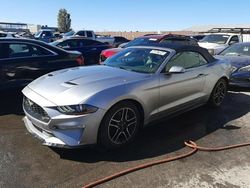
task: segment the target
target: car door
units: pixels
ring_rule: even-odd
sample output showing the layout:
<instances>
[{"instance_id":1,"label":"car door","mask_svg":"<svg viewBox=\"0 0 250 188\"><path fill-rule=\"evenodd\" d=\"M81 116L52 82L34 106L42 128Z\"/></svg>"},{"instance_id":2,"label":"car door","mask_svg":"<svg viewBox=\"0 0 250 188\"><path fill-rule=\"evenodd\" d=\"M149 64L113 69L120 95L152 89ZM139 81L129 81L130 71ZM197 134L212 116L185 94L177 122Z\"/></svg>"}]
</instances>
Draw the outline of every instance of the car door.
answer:
<instances>
[{"instance_id":1,"label":"car door","mask_svg":"<svg viewBox=\"0 0 250 188\"><path fill-rule=\"evenodd\" d=\"M19 88L23 87L36 78L48 72L48 57L51 52L47 51L42 48L38 46L27 43L21 42L15 42L13 43L6 43L4 44L6 51L8 55L0 60L1 68L2 81L1 86L2 90L4 87L11 88Z\"/></svg>"},{"instance_id":2,"label":"car door","mask_svg":"<svg viewBox=\"0 0 250 188\"><path fill-rule=\"evenodd\" d=\"M161 73L160 78L160 97L159 112L164 112L173 113L177 111L181 110L193 105L197 105L203 101L206 95L204 91L204 85L206 80L206 76L208 76L207 62L205 58L200 54L196 52L185 51L176 54L170 59L165 68L165 72ZM172 66L180 66L186 69L183 73L168 73Z\"/></svg>"}]
</instances>

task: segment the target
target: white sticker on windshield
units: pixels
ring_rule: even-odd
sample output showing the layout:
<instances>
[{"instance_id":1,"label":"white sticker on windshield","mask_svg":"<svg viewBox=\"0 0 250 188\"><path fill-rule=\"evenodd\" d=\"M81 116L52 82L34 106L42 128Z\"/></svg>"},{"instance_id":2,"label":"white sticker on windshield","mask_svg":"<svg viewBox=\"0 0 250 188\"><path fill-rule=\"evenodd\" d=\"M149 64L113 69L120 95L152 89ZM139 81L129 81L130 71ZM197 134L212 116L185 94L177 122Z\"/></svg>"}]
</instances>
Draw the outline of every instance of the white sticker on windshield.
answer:
<instances>
[{"instance_id":1,"label":"white sticker on windshield","mask_svg":"<svg viewBox=\"0 0 250 188\"><path fill-rule=\"evenodd\" d=\"M224 38L228 38L230 36L224 35L223 36Z\"/></svg>"},{"instance_id":2,"label":"white sticker on windshield","mask_svg":"<svg viewBox=\"0 0 250 188\"><path fill-rule=\"evenodd\" d=\"M249 51L249 47L245 46L243 50L244 52L248 52Z\"/></svg>"},{"instance_id":3,"label":"white sticker on windshield","mask_svg":"<svg viewBox=\"0 0 250 188\"><path fill-rule=\"evenodd\" d=\"M148 40L153 41L157 41L157 39L155 38L151 38Z\"/></svg>"},{"instance_id":4,"label":"white sticker on windshield","mask_svg":"<svg viewBox=\"0 0 250 188\"><path fill-rule=\"evenodd\" d=\"M150 53L153 54L164 56L167 52L158 50L151 50Z\"/></svg>"}]
</instances>

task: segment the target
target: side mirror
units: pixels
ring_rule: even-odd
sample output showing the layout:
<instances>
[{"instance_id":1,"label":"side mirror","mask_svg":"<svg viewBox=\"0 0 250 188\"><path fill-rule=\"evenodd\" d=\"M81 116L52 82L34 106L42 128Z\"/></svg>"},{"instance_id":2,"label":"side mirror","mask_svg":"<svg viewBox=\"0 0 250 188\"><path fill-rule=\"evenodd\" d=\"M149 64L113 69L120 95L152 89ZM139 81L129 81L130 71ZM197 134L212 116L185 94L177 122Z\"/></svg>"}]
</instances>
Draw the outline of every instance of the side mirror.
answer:
<instances>
[{"instance_id":1,"label":"side mirror","mask_svg":"<svg viewBox=\"0 0 250 188\"><path fill-rule=\"evenodd\" d=\"M184 73L186 71L184 67L178 66L172 66L168 72L169 73L176 73L174 74L179 73Z\"/></svg>"}]
</instances>

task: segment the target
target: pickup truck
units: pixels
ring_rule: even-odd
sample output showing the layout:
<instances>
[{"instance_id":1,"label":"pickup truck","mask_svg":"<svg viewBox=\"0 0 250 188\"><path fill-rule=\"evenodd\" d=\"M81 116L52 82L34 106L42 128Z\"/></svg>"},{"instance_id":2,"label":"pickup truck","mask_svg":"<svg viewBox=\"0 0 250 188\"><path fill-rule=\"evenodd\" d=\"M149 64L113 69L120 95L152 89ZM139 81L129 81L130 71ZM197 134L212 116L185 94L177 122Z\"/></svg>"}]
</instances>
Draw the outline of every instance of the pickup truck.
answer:
<instances>
[{"instance_id":1,"label":"pickup truck","mask_svg":"<svg viewBox=\"0 0 250 188\"><path fill-rule=\"evenodd\" d=\"M113 45L115 40L115 38L114 37L106 36L97 35L93 32L95 31L89 30L81 30L74 32L72 31L68 33L64 34L64 37L76 36L80 36L85 37L88 39L96 40L104 43L107 44Z\"/></svg>"},{"instance_id":2,"label":"pickup truck","mask_svg":"<svg viewBox=\"0 0 250 188\"><path fill-rule=\"evenodd\" d=\"M221 52L226 48L231 45L235 43L244 42L249 42L250 40L250 29L244 28L213 28L213 29L205 33L203 34L205 34L204 38L199 41L198 44L202 47L208 49L209 53L213 55L219 54Z\"/></svg>"}]
</instances>

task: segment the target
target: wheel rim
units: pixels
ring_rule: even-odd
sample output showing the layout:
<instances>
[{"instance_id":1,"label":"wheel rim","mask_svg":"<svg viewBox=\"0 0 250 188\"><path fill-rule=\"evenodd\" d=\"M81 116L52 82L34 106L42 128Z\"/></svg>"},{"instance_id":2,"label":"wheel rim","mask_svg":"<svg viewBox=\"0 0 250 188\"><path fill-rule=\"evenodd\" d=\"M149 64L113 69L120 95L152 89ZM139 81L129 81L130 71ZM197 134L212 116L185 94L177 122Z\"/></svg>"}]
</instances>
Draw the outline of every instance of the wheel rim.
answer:
<instances>
[{"instance_id":1,"label":"wheel rim","mask_svg":"<svg viewBox=\"0 0 250 188\"><path fill-rule=\"evenodd\" d=\"M138 122L136 114L134 110L130 108L122 108L115 112L110 121L108 127L108 135L111 142L115 144L122 144L128 142L133 136L135 132L137 126L137 122Z\"/></svg>"},{"instance_id":2,"label":"wheel rim","mask_svg":"<svg viewBox=\"0 0 250 188\"><path fill-rule=\"evenodd\" d=\"M221 82L221 84L220 82L216 88L214 95L214 102L218 105L222 103L226 93L226 89L225 84Z\"/></svg>"}]
</instances>

